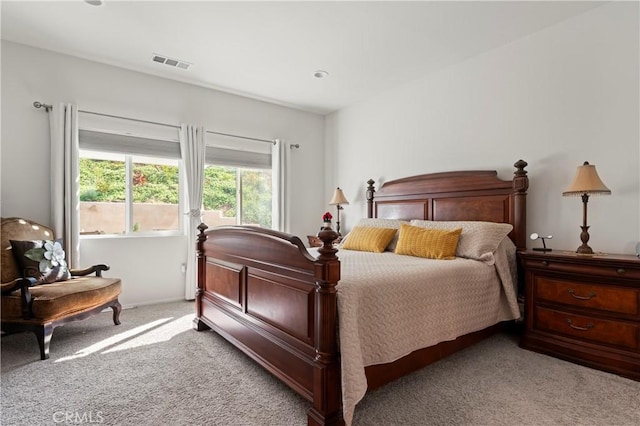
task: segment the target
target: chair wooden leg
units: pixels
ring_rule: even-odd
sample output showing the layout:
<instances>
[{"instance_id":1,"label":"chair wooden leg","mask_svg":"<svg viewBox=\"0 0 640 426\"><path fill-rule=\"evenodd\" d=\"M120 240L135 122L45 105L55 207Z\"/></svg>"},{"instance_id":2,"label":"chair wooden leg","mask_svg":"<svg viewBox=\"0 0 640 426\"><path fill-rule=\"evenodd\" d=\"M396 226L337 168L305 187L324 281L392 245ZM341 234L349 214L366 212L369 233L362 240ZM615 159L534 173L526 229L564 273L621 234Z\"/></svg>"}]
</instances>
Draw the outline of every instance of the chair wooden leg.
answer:
<instances>
[{"instance_id":1,"label":"chair wooden leg","mask_svg":"<svg viewBox=\"0 0 640 426\"><path fill-rule=\"evenodd\" d=\"M121 305L117 299L114 304L111 307L113 311L113 321L115 325L120 325L121 323L119 319L120 313L122 309Z\"/></svg>"},{"instance_id":2,"label":"chair wooden leg","mask_svg":"<svg viewBox=\"0 0 640 426\"><path fill-rule=\"evenodd\" d=\"M49 352L50 342L54 328L52 323L47 323L42 326L35 328L33 331L36 336L39 346L40 350L41 360L49 359Z\"/></svg>"}]
</instances>

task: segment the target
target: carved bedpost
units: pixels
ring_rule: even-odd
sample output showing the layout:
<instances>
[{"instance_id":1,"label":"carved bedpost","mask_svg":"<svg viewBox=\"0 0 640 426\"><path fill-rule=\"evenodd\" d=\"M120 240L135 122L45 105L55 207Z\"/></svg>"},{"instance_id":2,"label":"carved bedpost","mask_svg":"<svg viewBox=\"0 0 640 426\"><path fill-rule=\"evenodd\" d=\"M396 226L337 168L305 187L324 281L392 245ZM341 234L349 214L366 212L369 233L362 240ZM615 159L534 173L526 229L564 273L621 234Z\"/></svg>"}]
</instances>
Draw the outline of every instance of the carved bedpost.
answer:
<instances>
[{"instance_id":1,"label":"carved bedpost","mask_svg":"<svg viewBox=\"0 0 640 426\"><path fill-rule=\"evenodd\" d=\"M335 425L342 424L340 364L338 347L337 322L337 291L336 286L340 278L340 263L336 255L338 250L333 246L333 242L339 235L329 227L319 232L318 236L324 244L319 250L320 255L315 263L316 288L315 293L315 346L313 406L308 412L308 425Z\"/></svg>"},{"instance_id":2,"label":"carved bedpost","mask_svg":"<svg viewBox=\"0 0 640 426\"><path fill-rule=\"evenodd\" d=\"M193 321L193 328L199 331L207 330L211 328L201 321L202 314L202 296L205 283L203 282L206 270L206 257L204 254L204 249L203 245L207 238L205 232L208 228L207 224L201 223L197 228L199 232L197 240L197 247L196 251L197 255L197 287L195 295L196 312L196 316Z\"/></svg>"},{"instance_id":3,"label":"carved bedpost","mask_svg":"<svg viewBox=\"0 0 640 426\"><path fill-rule=\"evenodd\" d=\"M526 249L527 236L526 233L526 196L529 183L527 173L524 169L528 164L526 161L520 160L513 165L518 169L514 172L513 187L516 191L514 195L514 229L516 233L515 238L518 251Z\"/></svg>"},{"instance_id":4,"label":"carved bedpost","mask_svg":"<svg viewBox=\"0 0 640 426\"><path fill-rule=\"evenodd\" d=\"M372 179L369 179L367 182L368 185L366 193L367 205L367 217L369 218L373 218L373 201L375 190L374 183L376 182Z\"/></svg>"}]
</instances>

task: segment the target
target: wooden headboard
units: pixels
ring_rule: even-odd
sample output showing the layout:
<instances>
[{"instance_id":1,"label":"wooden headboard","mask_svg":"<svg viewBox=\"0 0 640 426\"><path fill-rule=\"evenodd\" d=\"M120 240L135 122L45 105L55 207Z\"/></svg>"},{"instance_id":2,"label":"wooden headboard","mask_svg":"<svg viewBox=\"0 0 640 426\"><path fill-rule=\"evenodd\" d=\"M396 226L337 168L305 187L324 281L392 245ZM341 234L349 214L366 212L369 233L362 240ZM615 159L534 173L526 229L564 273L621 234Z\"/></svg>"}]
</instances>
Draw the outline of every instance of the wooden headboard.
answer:
<instances>
[{"instance_id":1,"label":"wooden headboard","mask_svg":"<svg viewBox=\"0 0 640 426\"><path fill-rule=\"evenodd\" d=\"M418 219L444 221L484 221L513 224L513 230L509 235L519 251L526 248L526 197L528 186L528 180L525 161L519 160L513 165L516 169L513 179L508 181L499 179L496 171L462 171L425 174L386 182L376 191L373 180L368 181L367 196L368 218L383 218L407 220Z\"/></svg>"}]
</instances>

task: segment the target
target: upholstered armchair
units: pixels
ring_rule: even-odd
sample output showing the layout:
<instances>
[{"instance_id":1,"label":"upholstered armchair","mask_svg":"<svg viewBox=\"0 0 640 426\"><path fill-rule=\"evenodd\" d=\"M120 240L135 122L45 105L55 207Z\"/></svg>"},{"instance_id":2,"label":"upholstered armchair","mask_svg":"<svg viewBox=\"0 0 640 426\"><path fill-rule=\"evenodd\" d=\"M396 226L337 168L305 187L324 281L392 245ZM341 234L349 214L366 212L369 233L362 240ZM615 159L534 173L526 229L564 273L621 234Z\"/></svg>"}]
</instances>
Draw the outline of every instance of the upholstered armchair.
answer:
<instances>
[{"instance_id":1,"label":"upholstered armchair","mask_svg":"<svg viewBox=\"0 0 640 426\"><path fill-rule=\"evenodd\" d=\"M0 261L1 283L1 330L6 333L30 331L36 335L42 360L49 358L49 346L54 328L72 321L84 319L110 307L113 311L113 323L118 326L121 307L118 298L121 291L121 279L102 277L102 272L110 269L108 265L95 265L85 269L61 269L65 273L60 272L60 265L65 265L64 261L52 263L58 266L55 277L46 283L36 261L36 268L24 266L34 255L28 253L26 262L19 247L30 244L34 247L45 247L45 241L55 241L53 230L28 220L19 218L2 218L0 228L2 253ZM52 246L49 242L50 253L44 255L45 249L41 248L39 253L51 266Z\"/></svg>"}]
</instances>

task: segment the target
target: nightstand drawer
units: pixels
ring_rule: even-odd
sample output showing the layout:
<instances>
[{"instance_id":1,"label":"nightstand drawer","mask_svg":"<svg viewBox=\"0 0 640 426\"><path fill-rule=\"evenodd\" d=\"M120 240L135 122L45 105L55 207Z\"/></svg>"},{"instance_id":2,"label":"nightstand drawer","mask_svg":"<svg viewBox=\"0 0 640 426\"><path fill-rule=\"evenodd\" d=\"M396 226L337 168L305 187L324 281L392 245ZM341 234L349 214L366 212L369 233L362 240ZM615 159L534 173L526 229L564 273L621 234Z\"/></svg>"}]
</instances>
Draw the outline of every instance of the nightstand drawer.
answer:
<instances>
[{"instance_id":1,"label":"nightstand drawer","mask_svg":"<svg viewBox=\"0 0 640 426\"><path fill-rule=\"evenodd\" d=\"M623 265L616 265L610 262L614 258L603 255L604 256L583 257L586 262L582 263L565 262L562 258L554 259L525 259L525 266L530 269L534 269L577 274L583 276L587 275L593 278L599 277L608 278L614 278L636 280L640 280L640 263ZM596 263L601 260L604 263ZM590 259L593 263L588 263ZM605 262L609 264L604 265Z\"/></svg>"},{"instance_id":2,"label":"nightstand drawer","mask_svg":"<svg viewBox=\"0 0 640 426\"><path fill-rule=\"evenodd\" d=\"M535 277L535 296L538 301L545 301L606 311L637 316L640 312L639 307L639 296L640 290L637 289L606 286L594 284L585 284L568 280L555 279L540 275Z\"/></svg>"},{"instance_id":3,"label":"nightstand drawer","mask_svg":"<svg viewBox=\"0 0 640 426\"><path fill-rule=\"evenodd\" d=\"M570 314L545 308L537 307L535 311L536 322L536 326L539 330L576 337L582 340L586 340L617 347L621 347L633 350L638 350L638 338L640 327L639 325L620 321L602 319L585 316Z\"/></svg>"}]
</instances>

